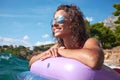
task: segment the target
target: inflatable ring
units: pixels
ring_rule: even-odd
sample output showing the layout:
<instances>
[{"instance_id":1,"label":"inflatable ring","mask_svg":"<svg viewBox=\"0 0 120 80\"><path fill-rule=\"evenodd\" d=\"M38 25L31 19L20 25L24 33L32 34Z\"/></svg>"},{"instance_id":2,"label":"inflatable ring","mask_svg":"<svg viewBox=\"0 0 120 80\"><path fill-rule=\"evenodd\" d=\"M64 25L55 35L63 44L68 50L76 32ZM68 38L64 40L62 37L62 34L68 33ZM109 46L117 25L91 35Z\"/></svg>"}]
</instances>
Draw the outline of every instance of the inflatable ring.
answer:
<instances>
[{"instance_id":1,"label":"inflatable ring","mask_svg":"<svg viewBox=\"0 0 120 80\"><path fill-rule=\"evenodd\" d=\"M41 61L39 60L33 63L30 69L31 72L41 76L41 75L44 76L52 78L58 80L120 80L120 74L119 74L115 71L108 67L104 65L103 65L102 69L98 70L94 70L80 62L76 60L60 57L56 57L58 58L50 58L46 59L43 61Z\"/></svg>"}]
</instances>

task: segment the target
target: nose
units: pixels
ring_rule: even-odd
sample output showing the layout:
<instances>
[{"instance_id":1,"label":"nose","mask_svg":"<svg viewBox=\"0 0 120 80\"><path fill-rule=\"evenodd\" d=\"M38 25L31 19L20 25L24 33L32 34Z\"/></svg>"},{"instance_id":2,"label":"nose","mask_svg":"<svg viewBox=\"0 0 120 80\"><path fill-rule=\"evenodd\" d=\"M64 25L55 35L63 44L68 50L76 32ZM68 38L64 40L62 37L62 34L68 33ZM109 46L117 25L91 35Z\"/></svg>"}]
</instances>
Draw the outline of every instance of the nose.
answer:
<instances>
[{"instance_id":1,"label":"nose","mask_svg":"<svg viewBox=\"0 0 120 80\"><path fill-rule=\"evenodd\" d=\"M52 27L58 27L60 25L55 21L53 21Z\"/></svg>"}]
</instances>

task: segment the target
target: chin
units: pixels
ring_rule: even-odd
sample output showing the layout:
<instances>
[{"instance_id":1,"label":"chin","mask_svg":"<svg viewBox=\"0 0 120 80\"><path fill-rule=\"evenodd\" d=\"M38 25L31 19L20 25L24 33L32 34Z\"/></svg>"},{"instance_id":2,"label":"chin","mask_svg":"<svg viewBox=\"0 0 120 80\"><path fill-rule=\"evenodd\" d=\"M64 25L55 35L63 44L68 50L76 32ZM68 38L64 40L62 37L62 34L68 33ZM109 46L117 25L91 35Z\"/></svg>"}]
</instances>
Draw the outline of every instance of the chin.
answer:
<instances>
[{"instance_id":1,"label":"chin","mask_svg":"<svg viewBox=\"0 0 120 80\"><path fill-rule=\"evenodd\" d=\"M57 35L56 35L53 37L59 38L61 38Z\"/></svg>"},{"instance_id":2,"label":"chin","mask_svg":"<svg viewBox=\"0 0 120 80\"><path fill-rule=\"evenodd\" d=\"M59 38L61 38L61 35L55 34L54 33L54 37Z\"/></svg>"}]
</instances>

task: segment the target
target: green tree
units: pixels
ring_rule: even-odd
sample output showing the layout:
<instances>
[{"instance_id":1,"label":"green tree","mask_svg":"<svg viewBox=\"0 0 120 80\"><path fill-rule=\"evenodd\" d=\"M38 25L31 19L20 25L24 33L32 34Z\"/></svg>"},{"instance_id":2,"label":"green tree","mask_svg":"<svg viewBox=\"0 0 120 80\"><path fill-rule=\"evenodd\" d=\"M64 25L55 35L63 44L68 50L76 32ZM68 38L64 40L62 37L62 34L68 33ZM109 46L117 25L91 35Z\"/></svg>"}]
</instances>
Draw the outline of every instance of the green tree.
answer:
<instances>
[{"instance_id":1,"label":"green tree","mask_svg":"<svg viewBox=\"0 0 120 80\"><path fill-rule=\"evenodd\" d=\"M116 25L114 32L115 32L116 40L116 46L120 45L120 25L118 25L117 27Z\"/></svg>"},{"instance_id":2,"label":"green tree","mask_svg":"<svg viewBox=\"0 0 120 80\"><path fill-rule=\"evenodd\" d=\"M114 33L110 28L106 27L103 26L100 30L101 32L100 40L103 46L103 48L111 48L115 45L116 39L115 35L114 34Z\"/></svg>"},{"instance_id":3,"label":"green tree","mask_svg":"<svg viewBox=\"0 0 120 80\"><path fill-rule=\"evenodd\" d=\"M91 36L97 38L101 43L104 49L105 48L109 48L114 47L112 46L116 43L113 43L117 41L116 40L114 33L109 27L106 27L102 24L104 23L97 23L95 24L94 24L90 26L91 28L90 27L90 32Z\"/></svg>"},{"instance_id":4,"label":"green tree","mask_svg":"<svg viewBox=\"0 0 120 80\"><path fill-rule=\"evenodd\" d=\"M90 34L91 36L96 38L100 40L101 31L99 30L101 26L102 27L103 24L101 23L98 23L90 25L90 29L89 27L90 31Z\"/></svg>"},{"instance_id":5,"label":"green tree","mask_svg":"<svg viewBox=\"0 0 120 80\"><path fill-rule=\"evenodd\" d=\"M115 46L116 44L116 46L120 45L120 3L116 4L114 4L113 7L117 10L113 12L114 17L115 16L118 16L118 20L114 22L116 23L114 24L117 24L117 26L116 26L114 31L116 38Z\"/></svg>"},{"instance_id":6,"label":"green tree","mask_svg":"<svg viewBox=\"0 0 120 80\"><path fill-rule=\"evenodd\" d=\"M117 21L115 21L116 24L120 24L120 3L116 4L113 5L113 7L117 10L114 12L113 13L114 16L119 16Z\"/></svg>"}]
</instances>

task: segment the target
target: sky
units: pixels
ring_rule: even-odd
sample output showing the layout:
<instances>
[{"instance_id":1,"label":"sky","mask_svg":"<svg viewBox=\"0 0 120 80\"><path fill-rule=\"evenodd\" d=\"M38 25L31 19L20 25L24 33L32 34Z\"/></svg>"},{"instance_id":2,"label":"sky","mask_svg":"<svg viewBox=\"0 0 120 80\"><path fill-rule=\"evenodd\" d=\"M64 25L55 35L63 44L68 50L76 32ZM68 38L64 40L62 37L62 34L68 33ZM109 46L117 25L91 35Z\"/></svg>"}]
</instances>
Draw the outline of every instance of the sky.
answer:
<instances>
[{"instance_id":1,"label":"sky","mask_svg":"<svg viewBox=\"0 0 120 80\"><path fill-rule=\"evenodd\" d=\"M52 36L51 26L51 22L53 18L53 15L58 6L62 4L73 4L78 6L83 13L86 19L90 21L91 25L92 24L102 21L110 16L112 16L112 12L116 11L115 10L115 8L113 8L113 4L118 3L120 3L120 1L118 0L0 0L0 45L17 45L32 46L36 46L43 45L55 42L53 37Z\"/></svg>"}]
</instances>

